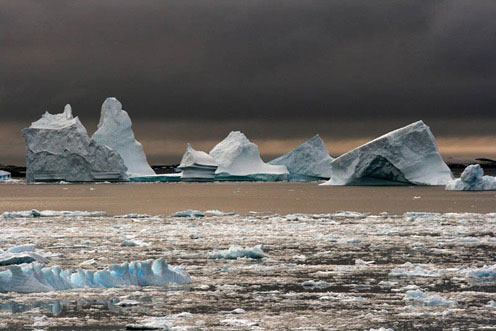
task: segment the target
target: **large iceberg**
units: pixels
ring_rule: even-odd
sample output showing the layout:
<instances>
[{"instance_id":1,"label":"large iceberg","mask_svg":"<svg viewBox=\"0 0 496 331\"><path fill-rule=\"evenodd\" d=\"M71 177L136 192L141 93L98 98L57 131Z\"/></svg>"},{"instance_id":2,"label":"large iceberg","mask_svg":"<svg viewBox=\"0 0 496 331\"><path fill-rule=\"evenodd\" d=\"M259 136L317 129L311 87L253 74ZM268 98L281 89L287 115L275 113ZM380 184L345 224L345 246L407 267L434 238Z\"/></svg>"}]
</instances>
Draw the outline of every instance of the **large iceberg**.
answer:
<instances>
[{"instance_id":1,"label":"large iceberg","mask_svg":"<svg viewBox=\"0 0 496 331\"><path fill-rule=\"evenodd\" d=\"M496 177L490 176L484 176L484 172L479 164L473 164L466 167L462 173L460 178L450 181L446 186L446 190L454 190L473 191L496 190Z\"/></svg>"},{"instance_id":2,"label":"large iceberg","mask_svg":"<svg viewBox=\"0 0 496 331\"><path fill-rule=\"evenodd\" d=\"M327 179L331 178L331 169L330 164L333 159L329 154L325 146L323 141L318 134L290 152L269 162L272 165L285 165L290 173L291 180L304 180Z\"/></svg>"},{"instance_id":3,"label":"large iceberg","mask_svg":"<svg viewBox=\"0 0 496 331\"><path fill-rule=\"evenodd\" d=\"M151 260L111 265L106 269L98 271L94 271L79 269L74 272L71 269L63 270L56 266L43 268L40 264L36 263L25 264L20 266L9 266L9 270L0 272L0 292L18 292L22 293L45 292L65 290L77 288L103 288L137 286L162 286L180 284L187 284L191 283L191 279L188 273L183 269L176 267L169 266L162 258L155 260Z\"/></svg>"},{"instance_id":4,"label":"large iceberg","mask_svg":"<svg viewBox=\"0 0 496 331\"><path fill-rule=\"evenodd\" d=\"M129 176L148 176L155 175L155 173L148 163L142 145L135 138L132 128L132 122L127 112L122 109L122 104L115 98L111 97L106 99L103 104L101 110L101 115L97 131L93 134L92 138L100 144L105 145L116 151L121 155L128 170Z\"/></svg>"},{"instance_id":5,"label":"large iceberg","mask_svg":"<svg viewBox=\"0 0 496 331\"><path fill-rule=\"evenodd\" d=\"M178 168L183 171L181 177L183 181L213 181L215 176L215 172L218 167L215 161L212 156L202 151L198 151L192 148L192 146L188 143L186 151L182 158L181 162Z\"/></svg>"},{"instance_id":6,"label":"large iceberg","mask_svg":"<svg viewBox=\"0 0 496 331\"><path fill-rule=\"evenodd\" d=\"M285 165L271 165L266 163L261 159L259 150L257 145L248 140L246 136L239 131L232 131L226 138L215 146L209 153L214 159L218 165L216 172L216 179L221 180L249 180L274 181L287 180L289 177L289 173Z\"/></svg>"},{"instance_id":7,"label":"large iceberg","mask_svg":"<svg viewBox=\"0 0 496 331\"><path fill-rule=\"evenodd\" d=\"M437 147L435 139L428 126L419 121L391 132L373 140L331 161L331 179L322 185L446 185L453 177L450 169L444 162Z\"/></svg>"},{"instance_id":8,"label":"large iceberg","mask_svg":"<svg viewBox=\"0 0 496 331\"><path fill-rule=\"evenodd\" d=\"M118 181L127 180L126 171L127 169L119 153L90 139L85 128L77 117L73 117L70 105L66 105L63 113L53 115L47 112L37 121L32 123L30 127L22 130L26 142L27 164L26 178L28 183L39 181Z\"/></svg>"}]
</instances>

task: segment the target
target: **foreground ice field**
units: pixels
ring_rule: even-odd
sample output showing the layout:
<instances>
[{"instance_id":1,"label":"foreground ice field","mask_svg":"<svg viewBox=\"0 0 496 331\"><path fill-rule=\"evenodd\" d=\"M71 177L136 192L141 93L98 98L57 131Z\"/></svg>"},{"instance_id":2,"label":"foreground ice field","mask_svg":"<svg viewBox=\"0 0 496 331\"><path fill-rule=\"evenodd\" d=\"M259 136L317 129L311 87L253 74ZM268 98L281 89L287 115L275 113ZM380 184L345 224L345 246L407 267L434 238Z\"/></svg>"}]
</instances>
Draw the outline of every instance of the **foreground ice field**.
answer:
<instances>
[{"instance_id":1,"label":"foreground ice field","mask_svg":"<svg viewBox=\"0 0 496 331\"><path fill-rule=\"evenodd\" d=\"M101 213L28 213L4 214L0 219L2 237L0 248L4 250L20 244L36 244L36 252L49 260L48 266L58 265L61 269L78 268L94 271L125 262L164 258L169 265L184 268L192 278L192 284L166 287L149 286L139 287L88 288L24 294L11 292L0 294L0 327L7 329L66 329L107 330L159 328L196 329L234 329L365 330L383 328L398 330L420 328L443 329L492 328L496 323L496 214L462 214L408 213L398 216L387 214L372 215L350 212L320 215L277 215L269 212L244 215L226 215L216 212L206 213L205 217L162 217L150 217L146 215L105 216Z\"/></svg>"}]
</instances>

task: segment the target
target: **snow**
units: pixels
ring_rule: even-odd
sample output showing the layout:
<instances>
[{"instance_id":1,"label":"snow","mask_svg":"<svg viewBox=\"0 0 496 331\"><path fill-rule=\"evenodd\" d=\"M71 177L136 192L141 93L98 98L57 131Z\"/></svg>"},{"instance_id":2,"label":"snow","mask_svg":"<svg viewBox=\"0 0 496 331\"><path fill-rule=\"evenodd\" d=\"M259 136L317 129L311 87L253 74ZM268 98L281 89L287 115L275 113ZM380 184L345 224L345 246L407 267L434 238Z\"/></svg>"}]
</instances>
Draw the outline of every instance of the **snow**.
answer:
<instances>
[{"instance_id":1,"label":"snow","mask_svg":"<svg viewBox=\"0 0 496 331\"><path fill-rule=\"evenodd\" d=\"M178 168L182 170L183 172L181 177L183 181L210 181L214 180L216 170L218 166L216 162L213 157L206 153L202 151L198 151L192 148L192 146L188 143L186 152L183 156L180 164Z\"/></svg>"},{"instance_id":2,"label":"snow","mask_svg":"<svg viewBox=\"0 0 496 331\"><path fill-rule=\"evenodd\" d=\"M454 301L450 301L443 298L437 295L429 295L425 293L420 290L409 290L405 295L403 300L404 300L414 305L433 306L456 306L458 302Z\"/></svg>"},{"instance_id":3,"label":"snow","mask_svg":"<svg viewBox=\"0 0 496 331\"><path fill-rule=\"evenodd\" d=\"M291 176L291 180L318 179L329 179L331 176L331 169L330 164L333 159L329 154L325 146L323 141L318 134L295 149L284 155L269 162L272 165L282 165L286 166Z\"/></svg>"},{"instance_id":4,"label":"snow","mask_svg":"<svg viewBox=\"0 0 496 331\"><path fill-rule=\"evenodd\" d=\"M183 211L177 212L171 216L174 217L194 217L192 218L199 217L203 217L206 215L202 212L197 210L187 210Z\"/></svg>"},{"instance_id":5,"label":"snow","mask_svg":"<svg viewBox=\"0 0 496 331\"><path fill-rule=\"evenodd\" d=\"M5 219L20 218L26 218L49 217L74 217L78 216L83 217L98 217L107 215L107 213L102 211L60 211L46 210L40 211L33 209L34 210L21 211L5 212L0 216Z\"/></svg>"},{"instance_id":6,"label":"snow","mask_svg":"<svg viewBox=\"0 0 496 331\"><path fill-rule=\"evenodd\" d=\"M148 176L155 175L155 173L148 163L142 145L135 138L132 128L132 122L127 112L122 109L122 105L116 98L110 97L105 100L101 108L101 115L97 130L92 137L97 143L107 146L120 154L127 168L127 172L129 176Z\"/></svg>"},{"instance_id":7,"label":"snow","mask_svg":"<svg viewBox=\"0 0 496 331\"><path fill-rule=\"evenodd\" d=\"M184 270L180 268L170 266L162 259L158 259L111 265L106 269L98 271L94 271L79 269L74 272L71 269L63 270L58 267L43 268L37 263L26 264L21 266L10 266L8 271L0 272L0 292L19 292L23 293L44 292L65 290L77 288L91 288L100 287L104 288L134 286L163 286L177 284L187 284L191 283L191 279L188 273Z\"/></svg>"},{"instance_id":8,"label":"snow","mask_svg":"<svg viewBox=\"0 0 496 331\"><path fill-rule=\"evenodd\" d=\"M443 160L437 147L435 139L428 126L419 121L386 134L335 159L331 163L331 170L332 176L330 180L321 185L445 185L453 178L450 170Z\"/></svg>"},{"instance_id":9,"label":"snow","mask_svg":"<svg viewBox=\"0 0 496 331\"><path fill-rule=\"evenodd\" d=\"M208 253L208 259L236 259L246 257L244 258L260 259L267 256L262 249L262 245L258 245L252 248L245 248L237 246L231 246L228 250L215 251Z\"/></svg>"},{"instance_id":10,"label":"snow","mask_svg":"<svg viewBox=\"0 0 496 331\"><path fill-rule=\"evenodd\" d=\"M126 167L119 153L106 146L100 144L89 138L86 130L77 117L73 117L71 107L67 104L63 113L53 115L46 112L40 120L32 123L30 127L22 130L26 141L27 159L27 165L26 178L28 183L40 181L98 181L107 180L120 181L127 180L126 174Z\"/></svg>"},{"instance_id":11,"label":"snow","mask_svg":"<svg viewBox=\"0 0 496 331\"><path fill-rule=\"evenodd\" d=\"M450 181L446 186L446 190L474 191L496 190L496 177L490 176L484 176L484 172L479 164L473 164L466 167L462 173L460 178Z\"/></svg>"},{"instance_id":12,"label":"snow","mask_svg":"<svg viewBox=\"0 0 496 331\"><path fill-rule=\"evenodd\" d=\"M257 145L253 143L242 133L238 131L232 131L226 138L215 146L209 153L214 159L219 166L216 172L216 177L243 177L258 176L257 179L264 180L284 180L288 179L289 175L287 168L283 165L271 165L266 163L261 159L259 150Z\"/></svg>"}]
</instances>

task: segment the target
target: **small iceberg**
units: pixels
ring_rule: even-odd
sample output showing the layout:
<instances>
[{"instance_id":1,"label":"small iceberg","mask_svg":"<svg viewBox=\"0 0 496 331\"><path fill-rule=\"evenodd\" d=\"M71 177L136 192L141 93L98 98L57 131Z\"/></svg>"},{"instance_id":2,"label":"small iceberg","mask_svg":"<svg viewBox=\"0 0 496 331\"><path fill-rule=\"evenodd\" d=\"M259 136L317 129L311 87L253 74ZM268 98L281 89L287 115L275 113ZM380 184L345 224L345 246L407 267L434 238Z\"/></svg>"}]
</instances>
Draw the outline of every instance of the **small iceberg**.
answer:
<instances>
[{"instance_id":1,"label":"small iceberg","mask_svg":"<svg viewBox=\"0 0 496 331\"><path fill-rule=\"evenodd\" d=\"M252 248L245 248L237 246L232 246L227 250L215 251L208 253L208 259L233 259L244 258L259 259L263 258L267 256L262 249L262 245L258 245Z\"/></svg>"},{"instance_id":2,"label":"small iceberg","mask_svg":"<svg viewBox=\"0 0 496 331\"><path fill-rule=\"evenodd\" d=\"M49 261L42 252L35 252L35 245L29 244L12 247L5 252L0 250L0 266L4 266L24 264L29 263L35 262L42 263L48 263Z\"/></svg>"},{"instance_id":3,"label":"small iceberg","mask_svg":"<svg viewBox=\"0 0 496 331\"><path fill-rule=\"evenodd\" d=\"M429 295L425 293L420 290L409 290L405 295L403 300L404 300L413 305L432 306L457 306L457 301L450 301L436 295Z\"/></svg>"},{"instance_id":4,"label":"small iceberg","mask_svg":"<svg viewBox=\"0 0 496 331\"><path fill-rule=\"evenodd\" d=\"M182 175L181 177L182 181L189 181L193 182L204 181L213 181L215 177L215 173L218 167L216 162L213 157L206 153L202 151L198 151L192 148L192 146L188 143L186 151L182 158L181 162L178 169L182 170Z\"/></svg>"},{"instance_id":5,"label":"small iceberg","mask_svg":"<svg viewBox=\"0 0 496 331\"><path fill-rule=\"evenodd\" d=\"M33 210L6 212L1 214L1 217L5 219L22 218L28 218L51 217L74 217L78 216L83 217L100 217L107 216L107 213L102 211L92 211L94 212L86 211L61 211L47 210L39 211L33 208Z\"/></svg>"},{"instance_id":6,"label":"small iceberg","mask_svg":"<svg viewBox=\"0 0 496 331\"><path fill-rule=\"evenodd\" d=\"M460 178L450 181L446 186L446 190L471 191L479 191L496 190L496 177L490 176L485 176L482 167L478 164L473 164L466 167L462 173Z\"/></svg>"},{"instance_id":7,"label":"small iceberg","mask_svg":"<svg viewBox=\"0 0 496 331\"><path fill-rule=\"evenodd\" d=\"M171 216L174 217L190 217L195 218L199 217L203 217L206 215L202 212L197 210L187 210L183 211L177 212Z\"/></svg>"}]
</instances>

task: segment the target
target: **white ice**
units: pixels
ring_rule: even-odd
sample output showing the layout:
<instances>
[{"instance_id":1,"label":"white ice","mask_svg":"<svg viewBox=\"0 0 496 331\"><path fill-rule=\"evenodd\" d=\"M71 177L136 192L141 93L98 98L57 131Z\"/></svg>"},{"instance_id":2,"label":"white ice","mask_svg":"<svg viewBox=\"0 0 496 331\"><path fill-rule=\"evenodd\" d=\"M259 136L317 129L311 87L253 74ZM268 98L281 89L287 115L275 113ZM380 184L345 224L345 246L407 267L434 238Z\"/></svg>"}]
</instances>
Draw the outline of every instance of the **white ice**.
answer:
<instances>
[{"instance_id":1,"label":"white ice","mask_svg":"<svg viewBox=\"0 0 496 331\"><path fill-rule=\"evenodd\" d=\"M237 246L231 246L228 250L215 251L208 253L208 259L236 259L245 257L246 258L259 259L267 256L266 255L263 250L262 245L258 245L252 248L245 248Z\"/></svg>"},{"instance_id":2,"label":"white ice","mask_svg":"<svg viewBox=\"0 0 496 331\"><path fill-rule=\"evenodd\" d=\"M176 212L176 213L171 216L173 217L203 217L206 215L202 212L197 210L186 210L184 211Z\"/></svg>"},{"instance_id":3,"label":"white ice","mask_svg":"<svg viewBox=\"0 0 496 331\"><path fill-rule=\"evenodd\" d=\"M5 212L1 214L1 217L5 219L20 218L26 218L49 217L73 217L77 216L84 217L97 217L106 216L108 213L101 211L62 211L46 210L40 211L33 209L34 210L19 211Z\"/></svg>"},{"instance_id":4,"label":"white ice","mask_svg":"<svg viewBox=\"0 0 496 331\"><path fill-rule=\"evenodd\" d=\"M490 176L484 176L484 172L479 164L473 164L466 167L462 173L460 178L450 181L446 186L446 190L474 191L496 190L496 177Z\"/></svg>"},{"instance_id":5,"label":"white ice","mask_svg":"<svg viewBox=\"0 0 496 331\"><path fill-rule=\"evenodd\" d=\"M429 295L425 293L420 290L409 290L405 295L403 300L404 300L413 305L432 306L456 306L458 302L454 301L447 300L437 295Z\"/></svg>"},{"instance_id":6,"label":"white ice","mask_svg":"<svg viewBox=\"0 0 496 331\"><path fill-rule=\"evenodd\" d=\"M180 164L178 168L183 171L181 178L184 180L191 180L195 181L202 180L213 180L215 176L215 172L218 167L217 162L208 154L202 151L197 151L188 143L186 151L183 156Z\"/></svg>"}]
</instances>

